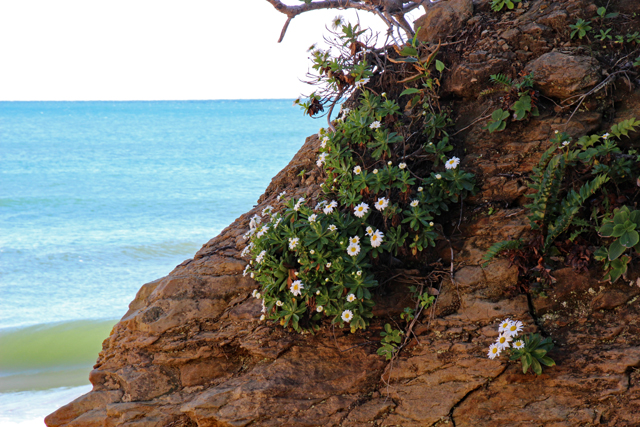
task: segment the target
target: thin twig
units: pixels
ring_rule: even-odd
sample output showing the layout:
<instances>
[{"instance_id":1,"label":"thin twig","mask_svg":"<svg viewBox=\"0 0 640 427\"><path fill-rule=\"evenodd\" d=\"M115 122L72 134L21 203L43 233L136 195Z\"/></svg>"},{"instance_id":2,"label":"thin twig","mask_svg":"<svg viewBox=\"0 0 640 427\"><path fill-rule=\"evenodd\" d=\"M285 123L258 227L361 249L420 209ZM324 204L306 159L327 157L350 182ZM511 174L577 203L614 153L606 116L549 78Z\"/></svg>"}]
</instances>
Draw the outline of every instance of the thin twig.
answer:
<instances>
[{"instance_id":1,"label":"thin twig","mask_svg":"<svg viewBox=\"0 0 640 427\"><path fill-rule=\"evenodd\" d=\"M474 124L478 122L486 119L490 117L491 117L491 115L483 116L483 118L481 114L481 117L478 118L472 122L467 126L459 130L451 135L452 136L454 136L463 131L474 125ZM489 109L488 107L482 114L485 114Z\"/></svg>"}]
</instances>

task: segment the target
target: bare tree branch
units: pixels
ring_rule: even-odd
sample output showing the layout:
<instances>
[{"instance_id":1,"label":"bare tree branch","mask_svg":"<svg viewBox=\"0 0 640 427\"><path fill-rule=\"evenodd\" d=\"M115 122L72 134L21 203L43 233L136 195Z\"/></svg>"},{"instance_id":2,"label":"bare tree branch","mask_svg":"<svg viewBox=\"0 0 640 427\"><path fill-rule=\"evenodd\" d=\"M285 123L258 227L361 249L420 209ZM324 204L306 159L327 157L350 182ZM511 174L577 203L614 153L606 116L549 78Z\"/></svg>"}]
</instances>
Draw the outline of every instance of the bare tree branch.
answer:
<instances>
[{"instance_id":1,"label":"bare tree branch","mask_svg":"<svg viewBox=\"0 0 640 427\"><path fill-rule=\"evenodd\" d=\"M411 27L404 17L404 14L420 6L426 0L326 0L313 2L313 1L299 5L287 5L279 0L267 0L277 10L288 17L282 29L278 43L282 41L292 19L299 14L314 10L327 9L354 9L367 11L376 14L384 20L387 25L401 28L406 32L408 36L412 37L414 33Z\"/></svg>"}]
</instances>

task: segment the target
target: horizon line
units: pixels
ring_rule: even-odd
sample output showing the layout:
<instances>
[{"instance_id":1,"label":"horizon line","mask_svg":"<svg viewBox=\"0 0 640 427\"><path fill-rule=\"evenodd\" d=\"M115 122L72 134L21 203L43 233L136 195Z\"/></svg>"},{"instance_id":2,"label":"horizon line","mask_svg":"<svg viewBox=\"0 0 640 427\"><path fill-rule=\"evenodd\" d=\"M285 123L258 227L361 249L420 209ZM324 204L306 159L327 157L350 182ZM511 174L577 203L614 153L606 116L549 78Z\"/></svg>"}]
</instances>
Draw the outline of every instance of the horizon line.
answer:
<instances>
[{"instance_id":1,"label":"horizon line","mask_svg":"<svg viewBox=\"0 0 640 427\"><path fill-rule=\"evenodd\" d=\"M73 100L65 99L25 100L4 100L0 99L0 102L199 102L222 101L259 101L282 100L294 100L298 98L230 98L208 99L71 99Z\"/></svg>"}]
</instances>

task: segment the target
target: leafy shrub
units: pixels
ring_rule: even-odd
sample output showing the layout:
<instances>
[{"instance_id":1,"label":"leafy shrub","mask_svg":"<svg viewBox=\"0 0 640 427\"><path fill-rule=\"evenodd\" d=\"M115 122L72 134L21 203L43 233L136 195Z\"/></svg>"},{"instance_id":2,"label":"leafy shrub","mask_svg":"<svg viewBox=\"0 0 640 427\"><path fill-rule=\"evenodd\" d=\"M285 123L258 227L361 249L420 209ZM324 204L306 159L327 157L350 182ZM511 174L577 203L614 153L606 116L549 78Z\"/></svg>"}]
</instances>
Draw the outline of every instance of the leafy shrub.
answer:
<instances>
[{"instance_id":1,"label":"leafy shrub","mask_svg":"<svg viewBox=\"0 0 640 427\"><path fill-rule=\"evenodd\" d=\"M262 285L257 295L263 300L265 317L297 330L316 329L324 317L341 326L348 324L352 331L366 328L372 316L372 290L379 285L371 266L377 257L403 254L411 257L434 245L438 236L433 219L474 189L473 175L458 169L459 159L442 154L438 162L446 164L443 171L432 170L427 176L419 177L412 171L414 158L397 158L403 138L383 124L388 116L397 115L399 110L394 102L364 90L358 108L345 113L337 123L335 132L321 131L322 142L317 164L324 169L327 178L322 187L324 194L320 200L290 199L276 209L269 209L253 219L249 233L251 240L247 252L253 259L246 272Z\"/></svg>"}]
</instances>

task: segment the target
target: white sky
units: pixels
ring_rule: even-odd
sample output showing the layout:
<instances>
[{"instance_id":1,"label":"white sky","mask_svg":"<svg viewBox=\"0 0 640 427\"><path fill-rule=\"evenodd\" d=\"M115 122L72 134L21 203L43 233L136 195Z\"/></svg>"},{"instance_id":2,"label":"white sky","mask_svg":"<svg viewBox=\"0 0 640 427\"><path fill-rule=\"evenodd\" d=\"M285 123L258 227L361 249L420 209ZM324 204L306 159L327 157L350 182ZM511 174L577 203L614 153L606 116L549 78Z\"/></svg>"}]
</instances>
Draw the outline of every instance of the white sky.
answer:
<instances>
[{"instance_id":1,"label":"white sky","mask_svg":"<svg viewBox=\"0 0 640 427\"><path fill-rule=\"evenodd\" d=\"M309 87L300 82L310 66L306 50L313 43L321 40L326 31L324 27L335 15L356 16L335 10L310 12L296 17L291 23L284 41L278 45L277 40L286 18L264 0L0 0L0 100L172 100L294 98L300 94L310 92ZM385 28L379 18L360 11L361 22L366 25L374 24L380 31ZM289 0L287 4L302 4L296 1Z\"/></svg>"}]
</instances>

